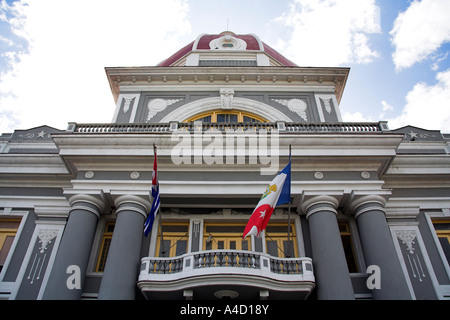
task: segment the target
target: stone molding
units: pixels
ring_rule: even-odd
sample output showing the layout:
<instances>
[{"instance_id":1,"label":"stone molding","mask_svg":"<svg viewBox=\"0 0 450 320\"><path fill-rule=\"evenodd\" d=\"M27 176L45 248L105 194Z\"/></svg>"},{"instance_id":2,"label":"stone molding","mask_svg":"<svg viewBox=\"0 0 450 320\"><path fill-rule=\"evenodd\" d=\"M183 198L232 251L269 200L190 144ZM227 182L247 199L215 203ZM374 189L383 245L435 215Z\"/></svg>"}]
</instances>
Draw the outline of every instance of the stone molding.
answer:
<instances>
[{"instance_id":1,"label":"stone molding","mask_svg":"<svg viewBox=\"0 0 450 320\"><path fill-rule=\"evenodd\" d=\"M181 106L164 117L161 122L165 123L166 122L177 121L181 122L197 114L204 112L223 108L223 102L220 96L216 97L206 98L194 101ZM292 122L293 120L288 117L283 113L269 105L258 101L234 96L232 103L232 109L253 113L258 116L262 117L271 122L280 121Z\"/></svg>"},{"instance_id":2,"label":"stone molding","mask_svg":"<svg viewBox=\"0 0 450 320\"><path fill-rule=\"evenodd\" d=\"M303 193L302 198L301 211L306 214L307 220L312 214L323 211L328 211L334 213L337 217L337 208L342 197L343 193L330 192L330 194L321 194L317 195L311 194L307 194ZM314 206L318 206L314 208Z\"/></svg>"},{"instance_id":3,"label":"stone molding","mask_svg":"<svg viewBox=\"0 0 450 320\"><path fill-rule=\"evenodd\" d=\"M384 208L388 199L391 194L390 190L381 190L375 193L369 191L365 193L363 192L357 192L353 191L350 196L348 204L348 210L350 214L354 214L356 219L360 215L367 212L374 211L381 211L386 215Z\"/></svg>"},{"instance_id":4,"label":"stone molding","mask_svg":"<svg viewBox=\"0 0 450 320\"><path fill-rule=\"evenodd\" d=\"M139 196L127 194L121 195L115 199L116 213L117 215L124 211L132 211L141 214L146 218L149 211L151 207L151 203L147 200Z\"/></svg>"},{"instance_id":5,"label":"stone molding","mask_svg":"<svg viewBox=\"0 0 450 320\"><path fill-rule=\"evenodd\" d=\"M99 196L95 196L87 194L80 193L74 195L69 198L69 204L71 205L70 212L78 209L88 211L94 214L99 218L101 213L105 208L105 203L100 195ZM91 205L98 209L95 209L90 206L85 205L86 203Z\"/></svg>"}]
</instances>

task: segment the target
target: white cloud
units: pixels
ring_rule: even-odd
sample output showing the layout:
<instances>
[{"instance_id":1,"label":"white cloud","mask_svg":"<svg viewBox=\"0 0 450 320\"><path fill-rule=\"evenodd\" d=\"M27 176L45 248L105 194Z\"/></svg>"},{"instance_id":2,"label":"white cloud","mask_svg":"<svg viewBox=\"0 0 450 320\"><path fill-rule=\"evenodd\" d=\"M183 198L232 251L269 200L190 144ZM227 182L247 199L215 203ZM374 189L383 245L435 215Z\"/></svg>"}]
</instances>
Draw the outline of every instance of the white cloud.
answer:
<instances>
[{"instance_id":1,"label":"white cloud","mask_svg":"<svg viewBox=\"0 0 450 320\"><path fill-rule=\"evenodd\" d=\"M379 116L380 119L383 119L385 116L387 111L393 111L394 109L394 107L390 105L385 101L383 101L385 100L381 101L382 107L382 111Z\"/></svg>"},{"instance_id":2,"label":"white cloud","mask_svg":"<svg viewBox=\"0 0 450 320\"><path fill-rule=\"evenodd\" d=\"M437 83L432 86L422 82L416 84L406 97L406 104L399 116L388 120L390 129L411 125L430 130L440 130L444 133L450 133L450 110L449 106L450 96L450 69L445 71L438 73L436 77Z\"/></svg>"},{"instance_id":3,"label":"white cloud","mask_svg":"<svg viewBox=\"0 0 450 320\"><path fill-rule=\"evenodd\" d=\"M395 48L393 55L393 60L397 70L410 67L428 57L440 47L445 42L450 41L450 23L448 17L450 10L450 1L446 0L423 0L421 1L413 1L406 11L399 14L390 33L392 37L391 41Z\"/></svg>"},{"instance_id":4,"label":"white cloud","mask_svg":"<svg viewBox=\"0 0 450 320\"><path fill-rule=\"evenodd\" d=\"M373 122L373 120L372 118L368 118L360 112L359 111L352 113L348 112L344 112L342 115L343 122Z\"/></svg>"},{"instance_id":5,"label":"white cloud","mask_svg":"<svg viewBox=\"0 0 450 320\"><path fill-rule=\"evenodd\" d=\"M111 121L115 106L103 67L116 66L154 65L169 56L180 47L178 40L180 36L190 32L190 23L186 20L188 6L185 0L131 0L127 1L107 0L76 0L72 1L50 0L23 0L24 5L18 7L16 16L9 21L14 33L28 40L29 46L27 52L19 52L12 62L12 69L1 75L0 82L0 132L10 132L16 129L24 129L45 124L64 129L68 122L107 122Z\"/></svg>"},{"instance_id":6,"label":"white cloud","mask_svg":"<svg viewBox=\"0 0 450 320\"><path fill-rule=\"evenodd\" d=\"M292 33L288 41L280 41L277 46L281 51L286 53L296 64L304 66L333 66L351 63L369 63L380 54L370 47L368 35L381 32L379 7L375 4L375 0L295 0L290 6L290 11L277 18L276 21L292 28Z\"/></svg>"}]
</instances>

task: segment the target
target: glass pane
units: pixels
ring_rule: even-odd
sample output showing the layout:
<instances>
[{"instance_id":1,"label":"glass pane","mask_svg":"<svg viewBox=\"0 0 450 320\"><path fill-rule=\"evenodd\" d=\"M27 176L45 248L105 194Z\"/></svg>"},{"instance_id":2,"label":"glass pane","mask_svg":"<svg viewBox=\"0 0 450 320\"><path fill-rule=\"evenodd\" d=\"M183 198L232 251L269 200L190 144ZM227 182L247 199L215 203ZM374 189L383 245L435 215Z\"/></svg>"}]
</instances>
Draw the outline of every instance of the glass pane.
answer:
<instances>
[{"instance_id":1,"label":"glass pane","mask_svg":"<svg viewBox=\"0 0 450 320\"><path fill-rule=\"evenodd\" d=\"M210 123L211 121L211 116L208 116L204 117L200 119L199 120L205 123Z\"/></svg>"},{"instance_id":2,"label":"glass pane","mask_svg":"<svg viewBox=\"0 0 450 320\"><path fill-rule=\"evenodd\" d=\"M217 114L217 122L220 123L226 122L226 115L224 114Z\"/></svg>"},{"instance_id":3,"label":"glass pane","mask_svg":"<svg viewBox=\"0 0 450 320\"><path fill-rule=\"evenodd\" d=\"M170 245L170 240L161 240L160 243L160 250L159 257L169 257L170 253L169 251Z\"/></svg>"},{"instance_id":4,"label":"glass pane","mask_svg":"<svg viewBox=\"0 0 450 320\"><path fill-rule=\"evenodd\" d=\"M284 242L283 240L283 250L287 258L288 257L294 257L294 245L292 240L290 241L285 240Z\"/></svg>"},{"instance_id":5,"label":"glass pane","mask_svg":"<svg viewBox=\"0 0 450 320\"><path fill-rule=\"evenodd\" d=\"M230 241L230 249L235 250L236 248L236 241Z\"/></svg>"},{"instance_id":6,"label":"glass pane","mask_svg":"<svg viewBox=\"0 0 450 320\"><path fill-rule=\"evenodd\" d=\"M108 224L107 224L105 228L105 232L110 232L111 234L114 230L115 225L114 223L110 223Z\"/></svg>"},{"instance_id":7,"label":"glass pane","mask_svg":"<svg viewBox=\"0 0 450 320\"><path fill-rule=\"evenodd\" d=\"M257 122L259 121L251 117L245 116L243 118L243 122L244 122L250 123Z\"/></svg>"},{"instance_id":8,"label":"glass pane","mask_svg":"<svg viewBox=\"0 0 450 320\"><path fill-rule=\"evenodd\" d=\"M350 273L358 272L356 261L353 250L352 240L350 235L341 235L342 243L344 248L344 252L346 257L347 263Z\"/></svg>"},{"instance_id":9,"label":"glass pane","mask_svg":"<svg viewBox=\"0 0 450 320\"><path fill-rule=\"evenodd\" d=\"M205 250L211 250L212 248L212 241L208 241L207 239L206 243L206 247Z\"/></svg>"},{"instance_id":10,"label":"glass pane","mask_svg":"<svg viewBox=\"0 0 450 320\"><path fill-rule=\"evenodd\" d=\"M450 246L449 239L446 235L445 237L438 237L443 250L449 264L450 264Z\"/></svg>"},{"instance_id":11,"label":"glass pane","mask_svg":"<svg viewBox=\"0 0 450 320\"><path fill-rule=\"evenodd\" d=\"M3 229L10 229L17 230L20 224L20 220L0 220L0 228Z\"/></svg>"},{"instance_id":12,"label":"glass pane","mask_svg":"<svg viewBox=\"0 0 450 320\"><path fill-rule=\"evenodd\" d=\"M6 260L6 258L13 242L15 236L11 235L6 236L6 237L2 247L0 251L0 266L3 266Z\"/></svg>"},{"instance_id":13,"label":"glass pane","mask_svg":"<svg viewBox=\"0 0 450 320\"><path fill-rule=\"evenodd\" d=\"M224 249L224 241L219 241L217 242L218 244L218 249Z\"/></svg>"},{"instance_id":14,"label":"glass pane","mask_svg":"<svg viewBox=\"0 0 450 320\"><path fill-rule=\"evenodd\" d=\"M237 122L238 120L238 115L236 114L217 114L217 121L218 123L222 123Z\"/></svg>"},{"instance_id":15,"label":"glass pane","mask_svg":"<svg viewBox=\"0 0 450 320\"><path fill-rule=\"evenodd\" d=\"M187 240L179 240L177 241L176 250L176 255L178 256L186 253L187 251Z\"/></svg>"},{"instance_id":16,"label":"glass pane","mask_svg":"<svg viewBox=\"0 0 450 320\"><path fill-rule=\"evenodd\" d=\"M434 226L435 230L450 230L450 223L434 223Z\"/></svg>"},{"instance_id":17,"label":"glass pane","mask_svg":"<svg viewBox=\"0 0 450 320\"><path fill-rule=\"evenodd\" d=\"M277 242L275 241L268 241L266 242L267 248L267 253L272 256L278 257L278 253Z\"/></svg>"},{"instance_id":18,"label":"glass pane","mask_svg":"<svg viewBox=\"0 0 450 320\"><path fill-rule=\"evenodd\" d=\"M248 240L242 240L242 250L249 250L249 244Z\"/></svg>"},{"instance_id":19,"label":"glass pane","mask_svg":"<svg viewBox=\"0 0 450 320\"><path fill-rule=\"evenodd\" d=\"M103 245L100 252L98 264L96 272L103 272L106 262L106 260L111 242L111 238L110 237L108 238L104 238Z\"/></svg>"}]
</instances>

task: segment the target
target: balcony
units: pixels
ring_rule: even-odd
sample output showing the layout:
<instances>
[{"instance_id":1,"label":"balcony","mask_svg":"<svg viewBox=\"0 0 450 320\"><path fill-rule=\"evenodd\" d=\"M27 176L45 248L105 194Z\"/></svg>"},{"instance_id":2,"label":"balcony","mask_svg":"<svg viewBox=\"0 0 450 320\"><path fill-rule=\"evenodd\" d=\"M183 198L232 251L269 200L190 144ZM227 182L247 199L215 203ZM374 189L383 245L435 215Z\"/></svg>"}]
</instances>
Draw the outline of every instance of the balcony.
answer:
<instances>
[{"instance_id":1,"label":"balcony","mask_svg":"<svg viewBox=\"0 0 450 320\"><path fill-rule=\"evenodd\" d=\"M381 133L388 130L385 121L380 122L348 123L297 123L275 122L262 122L246 123L242 122L234 123L201 123L191 122L185 123L181 122L161 123L115 123L93 124L84 124L70 123L67 131L75 133L90 134L106 134L129 133L166 133L177 132L217 131L222 132L230 131L235 132L249 132L261 130L271 131L276 129L282 132L295 133Z\"/></svg>"},{"instance_id":2,"label":"balcony","mask_svg":"<svg viewBox=\"0 0 450 320\"><path fill-rule=\"evenodd\" d=\"M241 299L257 299L265 297L272 299L306 299L315 286L312 262L310 258L282 258L274 257L264 253L236 250L213 250L207 251L194 252L171 258L146 257L141 260L141 269L138 281L138 286L147 299L182 299L186 297L186 293L192 293L193 299L213 299L226 296Z\"/></svg>"}]
</instances>

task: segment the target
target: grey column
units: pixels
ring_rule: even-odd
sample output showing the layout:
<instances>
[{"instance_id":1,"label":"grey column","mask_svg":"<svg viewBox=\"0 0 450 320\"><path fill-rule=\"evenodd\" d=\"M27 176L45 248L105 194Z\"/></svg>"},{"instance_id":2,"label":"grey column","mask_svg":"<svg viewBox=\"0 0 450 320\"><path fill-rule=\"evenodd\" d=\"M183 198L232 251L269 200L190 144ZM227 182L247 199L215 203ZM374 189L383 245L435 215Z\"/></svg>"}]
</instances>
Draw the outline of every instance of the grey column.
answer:
<instances>
[{"instance_id":1,"label":"grey column","mask_svg":"<svg viewBox=\"0 0 450 320\"><path fill-rule=\"evenodd\" d=\"M96 197L88 195L74 195L69 200L71 207L68 219L58 251L56 255L43 297L43 299L55 300L59 299L64 300L73 300L80 299L83 289L86 271L98 220L100 213L103 209L103 202ZM81 288L67 287L67 280L71 275L75 275L74 271L68 271L68 266L77 266L80 272Z\"/></svg>"},{"instance_id":2,"label":"grey column","mask_svg":"<svg viewBox=\"0 0 450 320\"><path fill-rule=\"evenodd\" d=\"M338 199L330 196L316 196L305 202L302 206L309 224L312 252L312 257L314 268L314 273L316 280L317 296L319 300L351 300L355 298L350 276L347 264L340 234L336 216L337 216Z\"/></svg>"},{"instance_id":3,"label":"grey column","mask_svg":"<svg viewBox=\"0 0 450 320\"><path fill-rule=\"evenodd\" d=\"M135 297L136 284L140 265L140 254L143 235L143 227L150 205L148 201L136 196L125 195L120 197L115 201L117 218L111 243L99 291L98 299L103 300L133 300Z\"/></svg>"},{"instance_id":4,"label":"grey column","mask_svg":"<svg viewBox=\"0 0 450 320\"><path fill-rule=\"evenodd\" d=\"M378 195L358 197L352 201L351 208L355 213L358 229L365 260L367 266L372 265L377 265L380 269L380 275L381 285L380 289L372 288L372 293L373 299L380 299L384 300L393 299L397 300L404 299L411 299L405 276L402 269L386 219L384 210L383 208L386 202L384 198Z\"/></svg>"}]
</instances>

